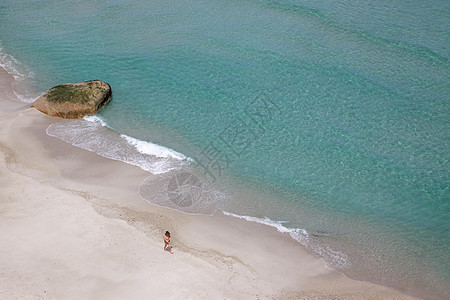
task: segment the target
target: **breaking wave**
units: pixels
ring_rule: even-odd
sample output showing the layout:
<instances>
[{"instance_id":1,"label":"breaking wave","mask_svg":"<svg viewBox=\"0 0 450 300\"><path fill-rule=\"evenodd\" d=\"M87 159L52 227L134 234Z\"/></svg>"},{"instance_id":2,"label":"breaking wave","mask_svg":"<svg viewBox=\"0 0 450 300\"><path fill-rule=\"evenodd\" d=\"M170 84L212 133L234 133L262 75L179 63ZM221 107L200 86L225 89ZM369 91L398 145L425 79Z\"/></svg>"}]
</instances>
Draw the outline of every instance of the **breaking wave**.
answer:
<instances>
[{"instance_id":1,"label":"breaking wave","mask_svg":"<svg viewBox=\"0 0 450 300\"><path fill-rule=\"evenodd\" d=\"M288 233L292 238L300 243L307 249L318 255L318 256L322 258L327 266L337 269L348 269L351 265L348 256L344 252L331 249L329 245L320 242L317 238L311 237L309 233L304 229L298 228L290 228L283 225L288 222L280 221L274 221L266 217L264 218L260 218L249 216L243 216L223 211L224 215L233 217L257 223L276 228L280 233Z\"/></svg>"},{"instance_id":2,"label":"breaking wave","mask_svg":"<svg viewBox=\"0 0 450 300\"><path fill-rule=\"evenodd\" d=\"M120 134L108 127L106 122L100 116L87 116L82 119L76 120L62 120L49 126L46 130L47 134L65 141L77 147L94 152L102 156L107 158L124 162L138 167L153 174L160 174L179 169L188 163L190 159L184 155L173 150L153 143L136 139L126 135Z\"/></svg>"}]
</instances>

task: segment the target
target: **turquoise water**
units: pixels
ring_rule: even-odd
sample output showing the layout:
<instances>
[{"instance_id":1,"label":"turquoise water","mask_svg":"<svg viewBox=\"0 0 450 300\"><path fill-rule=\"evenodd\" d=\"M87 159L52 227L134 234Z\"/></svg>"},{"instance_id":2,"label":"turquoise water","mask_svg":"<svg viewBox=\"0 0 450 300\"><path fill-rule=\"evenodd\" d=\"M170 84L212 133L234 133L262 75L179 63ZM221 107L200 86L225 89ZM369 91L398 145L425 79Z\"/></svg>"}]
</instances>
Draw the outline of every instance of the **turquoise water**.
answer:
<instances>
[{"instance_id":1,"label":"turquoise water","mask_svg":"<svg viewBox=\"0 0 450 300\"><path fill-rule=\"evenodd\" d=\"M97 115L113 132L91 119L57 124L48 133L106 156L138 165L166 180L165 172L194 165L186 156L204 164L212 157L214 162L205 177L211 185L229 196L210 192L205 205L193 206L189 212L227 211L235 214L282 221L285 228L302 228L309 233L308 247L350 276L388 284L430 298L447 298L450 279L450 195L449 191L450 73L450 3L446 1L410 1L406 2L368 1L167 1L106 1L3 1L0 7L1 63L30 89L26 92L17 87L24 101L30 101L49 88L60 83L99 79L106 81L113 87L113 101ZM205 170L198 165L189 171L202 176ZM237 127L240 133L231 143L229 133ZM253 114L257 109L265 115L259 119Z\"/></svg>"}]
</instances>

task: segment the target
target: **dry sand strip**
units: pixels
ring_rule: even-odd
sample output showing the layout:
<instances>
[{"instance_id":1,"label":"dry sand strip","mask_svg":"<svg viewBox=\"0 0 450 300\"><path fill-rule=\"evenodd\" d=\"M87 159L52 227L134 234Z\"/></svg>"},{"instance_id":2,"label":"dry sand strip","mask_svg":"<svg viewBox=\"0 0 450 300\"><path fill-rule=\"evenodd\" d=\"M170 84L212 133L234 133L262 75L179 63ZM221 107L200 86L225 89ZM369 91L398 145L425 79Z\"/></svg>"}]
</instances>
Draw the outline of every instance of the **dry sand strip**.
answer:
<instances>
[{"instance_id":1,"label":"dry sand strip","mask_svg":"<svg viewBox=\"0 0 450 300\"><path fill-rule=\"evenodd\" d=\"M141 199L137 192L138 184L150 175L136 167L101 157L93 153L79 149L45 134L45 129L53 120L15 99L11 87L12 77L0 68L0 299L278 299L412 299L406 295L389 288L361 281L351 280L338 272L326 268L321 260L305 251L299 243L269 227L223 216L191 216L149 204ZM175 255L163 250L162 233L168 229L172 231Z\"/></svg>"}]
</instances>

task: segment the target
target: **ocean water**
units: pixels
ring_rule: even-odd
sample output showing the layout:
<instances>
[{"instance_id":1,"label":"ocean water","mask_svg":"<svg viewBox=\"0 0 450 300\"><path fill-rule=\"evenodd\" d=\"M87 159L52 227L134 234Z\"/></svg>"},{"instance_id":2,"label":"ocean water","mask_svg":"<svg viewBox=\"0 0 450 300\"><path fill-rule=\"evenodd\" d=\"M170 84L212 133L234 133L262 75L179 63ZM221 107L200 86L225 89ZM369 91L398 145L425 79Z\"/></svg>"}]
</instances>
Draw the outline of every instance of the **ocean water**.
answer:
<instances>
[{"instance_id":1,"label":"ocean water","mask_svg":"<svg viewBox=\"0 0 450 300\"><path fill-rule=\"evenodd\" d=\"M449 298L450 282L450 136L450 3L446 1L301 1L279 0L227 1L69 1L4 1L0 5L0 65L16 76L15 91L22 101L31 102L51 87L62 83L98 79L108 82L113 88L113 99L98 115L75 121L57 120L47 130L48 134L107 157L136 165L153 174L140 185L139 194L147 201L189 213L224 214L268 225L289 234L332 267L341 270L350 277L381 283L427 298Z\"/></svg>"}]
</instances>

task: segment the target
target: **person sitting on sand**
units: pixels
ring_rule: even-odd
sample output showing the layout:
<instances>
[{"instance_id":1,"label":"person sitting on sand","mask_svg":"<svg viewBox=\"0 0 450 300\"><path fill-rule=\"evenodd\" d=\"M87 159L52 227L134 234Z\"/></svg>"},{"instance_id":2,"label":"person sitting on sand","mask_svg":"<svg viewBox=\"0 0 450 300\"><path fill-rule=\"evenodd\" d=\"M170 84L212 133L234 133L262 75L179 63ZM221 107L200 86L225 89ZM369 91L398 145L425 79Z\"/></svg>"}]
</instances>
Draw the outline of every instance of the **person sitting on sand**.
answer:
<instances>
[{"instance_id":1,"label":"person sitting on sand","mask_svg":"<svg viewBox=\"0 0 450 300\"><path fill-rule=\"evenodd\" d=\"M166 231L164 237L164 243L165 243L164 247L164 251L166 251L168 245L170 253L173 254L172 249L172 247L170 241L170 232L168 231Z\"/></svg>"}]
</instances>

